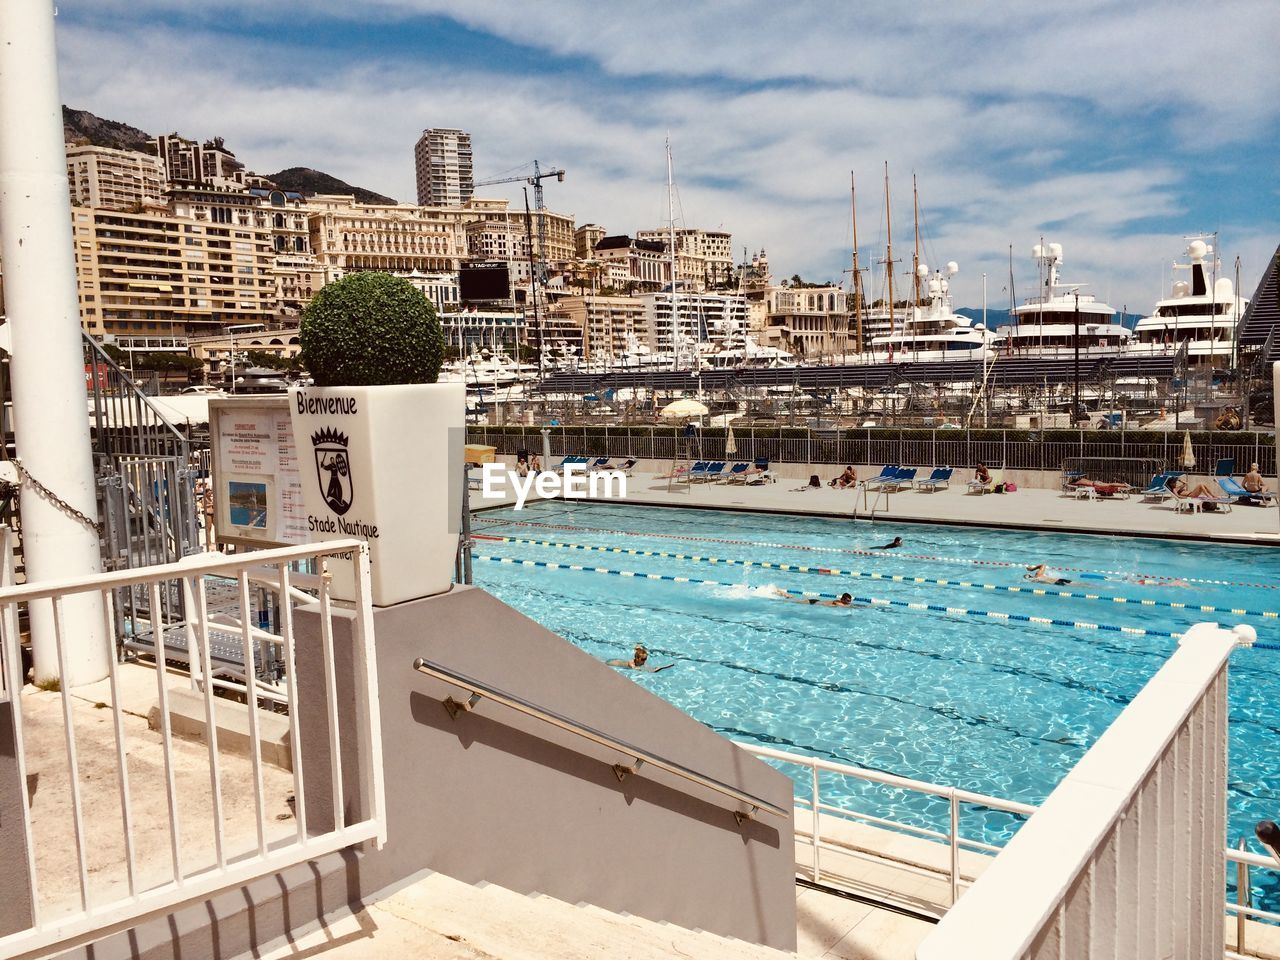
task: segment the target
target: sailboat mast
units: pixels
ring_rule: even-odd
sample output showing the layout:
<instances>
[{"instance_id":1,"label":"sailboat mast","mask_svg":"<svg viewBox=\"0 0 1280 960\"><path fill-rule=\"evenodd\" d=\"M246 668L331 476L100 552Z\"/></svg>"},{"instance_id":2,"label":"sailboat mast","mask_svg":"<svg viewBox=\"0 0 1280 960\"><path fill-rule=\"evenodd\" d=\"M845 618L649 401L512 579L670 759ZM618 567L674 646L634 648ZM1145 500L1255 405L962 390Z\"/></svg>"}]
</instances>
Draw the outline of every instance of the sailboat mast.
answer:
<instances>
[{"instance_id":1,"label":"sailboat mast","mask_svg":"<svg viewBox=\"0 0 1280 960\"><path fill-rule=\"evenodd\" d=\"M920 259L919 238L918 203L918 189L916 176L913 172L913 215L914 237L913 268L913 303L918 306L921 301L921 285L919 273Z\"/></svg>"},{"instance_id":2,"label":"sailboat mast","mask_svg":"<svg viewBox=\"0 0 1280 960\"><path fill-rule=\"evenodd\" d=\"M886 262L887 290L889 310L889 330L890 336L895 332L894 313L893 270L894 261L892 255L891 224L890 199L888 165L886 160L885 165L886 242Z\"/></svg>"},{"instance_id":3,"label":"sailboat mast","mask_svg":"<svg viewBox=\"0 0 1280 960\"><path fill-rule=\"evenodd\" d=\"M669 136L666 140L666 153L668 180L669 230L669 250L671 285L670 305L671 309L671 337L673 360L673 371L679 368L679 337L676 294L677 264L675 241L674 194L672 157Z\"/></svg>"},{"instance_id":4,"label":"sailboat mast","mask_svg":"<svg viewBox=\"0 0 1280 960\"><path fill-rule=\"evenodd\" d=\"M851 207L853 246L852 255L852 268L855 322L855 343L856 351L860 356L863 351L863 320L862 316L863 300L863 295L858 246L856 212L856 186L854 172L851 170Z\"/></svg>"}]
</instances>

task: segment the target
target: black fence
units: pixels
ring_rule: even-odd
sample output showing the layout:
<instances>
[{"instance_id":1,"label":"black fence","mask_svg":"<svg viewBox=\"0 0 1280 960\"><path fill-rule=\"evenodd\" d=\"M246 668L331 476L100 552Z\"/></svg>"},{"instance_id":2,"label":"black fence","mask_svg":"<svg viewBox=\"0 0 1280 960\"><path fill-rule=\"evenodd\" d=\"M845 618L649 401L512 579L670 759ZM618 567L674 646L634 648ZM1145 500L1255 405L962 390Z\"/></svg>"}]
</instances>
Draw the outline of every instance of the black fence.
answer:
<instances>
[{"instance_id":1,"label":"black fence","mask_svg":"<svg viewBox=\"0 0 1280 960\"><path fill-rule=\"evenodd\" d=\"M1087 458L1115 463L1140 461L1158 463L1163 469L1182 466L1186 433L1177 431L999 430L865 428L837 430L813 430L805 428L746 428L733 430L709 429L699 430L697 457L703 459L744 461L762 457L772 462L814 464L890 464L971 468L980 463L1012 469L1059 471L1068 458ZM677 437L683 428L659 426L576 426L534 427L469 425L468 442L494 446L499 454L513 455L519 450L543 451L541 429L547 429L552 457L578 455L667 460L675 458ZM1219 460L1234 460L1234 473L1244 473L1255 461L1264 475L1276 475L1275 437L1268 433L1225 431L1189 432L1196 473L1212 475Z\"/></svg>"}]
</instances>

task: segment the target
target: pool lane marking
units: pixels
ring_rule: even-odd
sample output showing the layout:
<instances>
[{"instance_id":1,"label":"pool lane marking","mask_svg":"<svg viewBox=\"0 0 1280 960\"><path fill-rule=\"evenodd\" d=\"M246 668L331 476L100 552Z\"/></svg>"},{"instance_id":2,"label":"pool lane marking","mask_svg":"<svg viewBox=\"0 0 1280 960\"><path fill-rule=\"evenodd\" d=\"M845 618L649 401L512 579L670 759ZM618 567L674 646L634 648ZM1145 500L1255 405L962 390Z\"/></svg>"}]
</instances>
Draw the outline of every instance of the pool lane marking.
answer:
<instances>
[{"instance_id":1,"label":"pool lane marking","mask_svg":"<svg viewBox=\"0 0 1280 960\"><path fill-rule=\"evenodd\" d=\"M1152 629L1112 625L1017 614L873 597L853 596L852 603L872 607L894 607L918 611L939 612L952 615L976 617L1107 632L1114 632L1135 636L1150 636L1175 639L1180 639L1184 634ZM472 559L509 565L592 573L638 579L695 584L732 589L748 585L727 583L699 578L687 578L666 574L647 573L591 566L476 554ZM795 594L801 597L828 600L840 599L837 594L805 591Z\"/></svg>"},{"instance_id":2,"label":"pool lane marking","mask_svg":"<svg viewBox=\"0 0 1280 960\"><path fill-rule=\"evenodd\" d=\"M596 533L633 537L670 539L688 542L701 542L740 546L778 548L802 551L834 553L879 558L886 556L880 551L786 543L778 543L651 532L630 531L531 521L508 520L486 517L474 517L476 522L512 526L522 526L573 532ZM1089 569L1053 564L1054 569L1080 574L1084 578L1106 580L1112 575L1126 578L1135 577L1157 580L1179 580L1217 586L1239 586L1264 589L1280 589L1280 584L1206 579L1118 570L1093 571ZM992 567L1014 568L1025 565L1018 562L904 553L894 553L899 558Z\"/></svg>"},{"instance_id":3,"label":"pool lane marking","mask_svg":"<svg viewBox=\"0 0 1280 960\"><path fill-rule=\"evenodd\" d=\"M684 554L662 551L518 538L485 534L473 534L473 539L522 545L671 559L733 566L894 582L972 588L1011 593L1159 607L1203 613L1218 613L1276 619L1280 617L1280 611L1259 611L1237 608L1227 608L1174 601L1099 595L1038 587L1026 587L873 572L801 565L772 561L755 561Z\"/></svg>"}]
</instances>

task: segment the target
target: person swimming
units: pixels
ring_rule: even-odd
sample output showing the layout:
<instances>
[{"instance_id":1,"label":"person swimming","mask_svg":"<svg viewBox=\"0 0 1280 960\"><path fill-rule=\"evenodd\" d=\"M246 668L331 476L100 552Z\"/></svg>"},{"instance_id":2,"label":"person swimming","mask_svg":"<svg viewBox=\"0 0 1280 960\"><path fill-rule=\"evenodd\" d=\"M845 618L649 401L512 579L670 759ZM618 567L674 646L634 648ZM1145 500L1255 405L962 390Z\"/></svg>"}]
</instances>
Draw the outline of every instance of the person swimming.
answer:
<instances>
[{"instance_id":1,"label":"person swimming","mask_svg":"<svg viewBox=\"0 0 1280 960\"><path fill-rule=\"evenodd\" d=\"M643 644L637 644L634 649L633 656L630 660L615 659L607 661L608 665L622 667L655 673L673 667L674 663L657 666L648 665L649 652Z\"/></svg>"},{"instance_id":2,"label":"person swimming","mask_svg":"<svg viewBox=\"0 0 1280 960\"><path fill-rule=\"evenodd\" d=\"M1045 564L1039 564L1026 567L1028 573L1024 575L1024 579L1035 582L1039 582L1057 585L1067 585L1071 583L1069 579L1056 577L1050 572Z\"/></svg>"},{"instance_id":3,"label":"person swimming","mask_svg":"<svg viewBox=\"0 0 1280 960\"><path fill-rule=\"evenodd\" d=\"M824 600L817 597L808 597L794 595L780 588L776 588L776 593L779 598L791 602L836 607L853 607L853 596L848 593L843 593L835 600Z\"/></svg>"},{"instance_id":4,"label":"person swimming","mask_svg":"<svg viewBox=\"0 0 1280 960\"><path fill-rule=\"evenodd\" d=\"M871 548L872 549L881 550L892 549L900 547L904 544L901 536L896 536L892 542Z\"/></svg>"}]
</instances>

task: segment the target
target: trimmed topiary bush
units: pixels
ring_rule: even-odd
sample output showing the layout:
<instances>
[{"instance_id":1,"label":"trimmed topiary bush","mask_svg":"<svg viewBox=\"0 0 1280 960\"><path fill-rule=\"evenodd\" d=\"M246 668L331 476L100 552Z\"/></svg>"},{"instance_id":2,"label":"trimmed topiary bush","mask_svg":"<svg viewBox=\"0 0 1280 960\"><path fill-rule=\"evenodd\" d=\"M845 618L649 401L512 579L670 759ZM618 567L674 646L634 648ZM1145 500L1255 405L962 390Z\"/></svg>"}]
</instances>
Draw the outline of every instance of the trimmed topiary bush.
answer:
<instances>
[{"instance_id":1,"label":"trimmed topiary bush","mask_svg":"<svg viewBox=\"0 0 1280 960\"><path fill-rule=\"evenodd\" d=\"M433 383L437 380L444 350L444 335L433 304L407 280L384 273L365 272L348 275L322 288L303 312L300 329L301 353L316 386L362 386Z\"/></svg>"}]
</instances>

